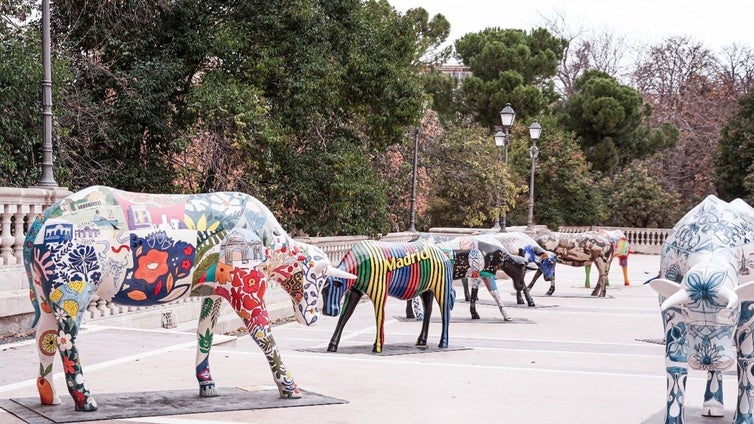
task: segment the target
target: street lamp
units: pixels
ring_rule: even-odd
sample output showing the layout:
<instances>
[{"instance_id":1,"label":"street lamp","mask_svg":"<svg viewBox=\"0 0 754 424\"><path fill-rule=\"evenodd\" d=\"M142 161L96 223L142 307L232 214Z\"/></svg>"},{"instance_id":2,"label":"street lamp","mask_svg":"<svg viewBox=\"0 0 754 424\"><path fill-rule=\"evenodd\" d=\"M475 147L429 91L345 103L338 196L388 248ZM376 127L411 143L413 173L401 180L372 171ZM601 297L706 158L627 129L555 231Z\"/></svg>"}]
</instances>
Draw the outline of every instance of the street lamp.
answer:
<instances>
[{"instance_id":1,"label":"street lamp","mask_svg":"<svg viewBox=\"0 0 754 424\"><path fill-rule=\"evenodd\" d=\"M528 215L527 230L533 230L533 215L534 193L534 178L535 166L539 151L536 142L541 137L542 128L536 119L529 127L530 137L532 141L532 144L529 150L529 154L532 162L531 167L531 171L529 195L529 206Z\"/></svg>"},{"instance_id":2,"label":"street lamp","mask_svg":"<svg viewBox=\"0 0 754 424\"><path fill-rule=\"evenodd\" d=\"M412 183L410 205L410 218L408 227L407 231L412 232L416 232L415 225L416 192L417 180L418 152L418 141L419 129L418 127L414 129L414 147Z\"/></svg>"},{"instance_id":3,"label":"street lamp","mask_svg":"<svg viewBox=\"0 0 754 424\"><path fill-rule=\"evenodd\" d=\"M52 88L50 49L50 4L49 0L43 0L42 5L42 39L43 61L43 79L42 83L43 89L43 120L42 175L37 184L38 186L55 187L58 186L54 179L53 170L52 127Z\"/></svg>"},{"instance_id":4,"label":"street lamp","mask_svg":"<svg viewBox=\"0 0 754 424\"><path fill-rule=\"evenodd\" d=\"M502 130L496 132L494 136L496 146L498 147L498 164L500 161L499 147L504 147L505 171L507 176L508 160L508 148L510 143L509 136L509 131L515 118L515 112L509 103L506 103L505 107L500 111L500 115L502 124ZM506 228L507 196L504 200L504 204L502 218L502 227L500 221L499 185L496 185L496 221L493 229L505 232Z\"/></svg>"}]
</instances>

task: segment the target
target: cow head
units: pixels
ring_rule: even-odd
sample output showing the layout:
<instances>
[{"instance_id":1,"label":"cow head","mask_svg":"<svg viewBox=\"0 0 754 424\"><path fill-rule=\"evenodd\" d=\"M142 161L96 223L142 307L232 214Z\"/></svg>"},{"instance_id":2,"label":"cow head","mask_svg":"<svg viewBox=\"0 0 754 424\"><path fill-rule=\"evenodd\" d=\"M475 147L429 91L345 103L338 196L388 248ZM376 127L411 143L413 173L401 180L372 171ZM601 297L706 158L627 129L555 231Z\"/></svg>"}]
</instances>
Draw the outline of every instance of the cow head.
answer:
<instances>
[{"instance_id":1,"label":"cow head","mask_svg":"<svg viewBox=\"0 0 754 424\"><path fill-rule=\"evenodd\" d=\"M688 354L688 363L691 368L702 370L724 370L736 363L735 345L733 338L740 314L740 302L754 300L754 282L737 287L738 277L732 259L713 255L713 259L698 263L690 268L683 277L680 284L666 279L655 279L650 282L651 287L665 299L660 306L663 313L682 313L684 329L669 329L667 334L668 352L673 352L681 359Z\"/></svg>"},{"instance_id":2,"label":"cow head","mask_svg":"<svg viewBox=\"0 0 754 424\"><path fill-rule=\"evenodd\" d=\"M328 316L336 316L340 314L341 301L348 286L346 279L337 277L328 277L327 282L322 291L323 303L323 313Z\"/></svg>"},{"instance_id":3,"label":"cow head","mask_svg":"<svg viewBox=\"0 0 754 424\"><path fill-rule=\"evenodd\" d=\"M353 275L332 266L326 254L318 247L304 243L299 243L289 239L287 244L277 250L288 257L282 264L283 270L280 265L271 272L286 273L285 278L279 279L283 287L290 295L293 303L294 315L297 321L302 324L311 325L318 320L319 310L318 305L319 299L328 277L337 277L347 279L357 278Z\"/></svg>"},{"instance_id":4,"label":"cow head","mask_svg":"<svg viewBox=\"0 0 754 424\"><path fill-rule=\"evenodd\" d=\"M557 263L557 258L555 253L543 249L537 245L527 245L519 250L519 255L527 259L528 261L533 262L539 267L545 281L554 281L555 275L555 267Z\"/></svg>"}]
</instances>

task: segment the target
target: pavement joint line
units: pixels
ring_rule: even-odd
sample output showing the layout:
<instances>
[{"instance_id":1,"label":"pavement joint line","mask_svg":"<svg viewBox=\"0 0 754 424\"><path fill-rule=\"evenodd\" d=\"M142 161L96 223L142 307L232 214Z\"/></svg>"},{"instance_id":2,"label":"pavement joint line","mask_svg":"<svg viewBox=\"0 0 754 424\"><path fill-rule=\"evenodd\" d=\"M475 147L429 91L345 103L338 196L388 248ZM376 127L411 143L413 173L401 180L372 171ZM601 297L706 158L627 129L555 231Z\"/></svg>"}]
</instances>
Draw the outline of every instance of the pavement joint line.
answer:
<instances>
[{"instance_id":1,"label":"pavement joint line","mask_svg":"<svg viewBox=\"0 0 754 424\"><path fill-rule=\"evenodd\" d=\"M177 344L158 349L122 357L85 366L86 371L92 371L107 368L129 362L134 361L162 354L168 352L196 346L196 341L191 341ZM35 387L37 378L27 380L3 386L0 386L0 393L30 386ZM58 372L53 375L53 380L58 380L64 378L64 373Z\"/></svg>"},{"instance_id":2,"label":"pavement joint line","mask_svg":"<svg viewBox=\"0 0 754 424\"><path fill-rule=\"evenodd\" d=\"M339 361L368 362L378 363L387 362L393 364L465 368L497 370L528 372L540 373L538 372L564 374L591 375L618 377L632 377L660 379L665 380L666 376L664 373L660 375L654 374L643 374L624 372L606 372L602 369L590 371L548 368L522 367L518 367L498 365L485 365L434 361L406 360L395 359L397 356L379 356L379 354L364 353L360 357L356 355L331 353L332 354L313 354L296 351L285 351L286 357L294 356L296 357L320 359L326 358ZM689 376L687 380L707 381L706 376L695 377ZM232 353L243 354L251 354L258 355L258 352L249 352L232 351ZM231 353L231 351L224 351L224 353ZM432 352L435 353L444 353L442 352Z\"/></svg>"}]
</instances>

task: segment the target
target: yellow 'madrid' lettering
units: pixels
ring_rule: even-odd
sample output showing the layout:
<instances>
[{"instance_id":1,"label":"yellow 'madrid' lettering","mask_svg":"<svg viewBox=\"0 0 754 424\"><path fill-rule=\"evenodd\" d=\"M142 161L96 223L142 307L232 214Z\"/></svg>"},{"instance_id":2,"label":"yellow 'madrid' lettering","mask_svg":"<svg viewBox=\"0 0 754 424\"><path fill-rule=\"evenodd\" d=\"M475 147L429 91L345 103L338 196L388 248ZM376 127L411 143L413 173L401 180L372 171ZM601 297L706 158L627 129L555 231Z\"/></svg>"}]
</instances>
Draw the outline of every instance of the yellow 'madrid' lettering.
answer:
<instances>
[{"instance_id":1,"label":"yellow 'madrid' lettering","mask_svg":"<svg viewBox=\"0 0 754 424\"><path fill-rule=\"evenodd\" d=\"M420 261L429 259L431 257L431 253L429 249L425 247L423 251L410 253L407 256L398 258L394 257L384 260L384 264L388 272L389 271L393 271L396 269L411 265Z\"/></svg>"}]
</instances>

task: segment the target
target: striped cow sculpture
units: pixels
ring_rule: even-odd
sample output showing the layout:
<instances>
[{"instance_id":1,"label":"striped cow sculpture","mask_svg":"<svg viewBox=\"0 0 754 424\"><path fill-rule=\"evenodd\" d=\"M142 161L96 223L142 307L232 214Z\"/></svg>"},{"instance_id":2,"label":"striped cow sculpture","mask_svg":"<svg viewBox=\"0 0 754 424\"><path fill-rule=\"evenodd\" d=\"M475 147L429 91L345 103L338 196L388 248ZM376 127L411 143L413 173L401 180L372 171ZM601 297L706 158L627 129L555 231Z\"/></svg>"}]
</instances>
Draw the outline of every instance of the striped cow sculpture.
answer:
<instances>
[{"instance_id":1,"label":"striped cow sculpture","mask_svg":"<svg viewBox=\"0 0 754 424\"><path fill-rule=\"evenodd\" d=\"M429 326L432 310L432 298L436 300L440 307L442 323L442 329L439 346L445 349L448 345L448 332L450 321L450 314L455 298L455 293L452 283L452 263L443 251L433 243L427 241L409 242L405 243L370 241L360 241L348 251L340 263L339 269L357 276L356 280L348 280L338 277L330 277L321 294L324 300L323 313L330 316L340 315L336 328L329 344L328 351L333 352L337 351L342 332L358 303L365 294L373 304L376 321L376 336L372 351L377 353L382 352L384 343L385 306L388 296L404 300L420 296L423 302L424 312L422 328L416 346L426 346ZM341 311L341 300L344 306Z\"/></svg>"},{"instance_id":2,"label":"striped cow sculpture","mask_svg":"<svg viewBox=\"0 0 754 424\"><path fill-rule=\"evenodd\" d=\"M606 282L612 260L614 250L611 242L608 238L595 233L576 233L546 232L536 236L535 240L543 249L554 252L559 263L570 266L579 267L595 264L599 273L598 283L590 295L602 297L606 296ZM537 279L542 273L538 269L528 287L532 288ZM554 287L554 279L550 285Z\"/></svg>"},{"instance_id":3,"label":"striped cow sculpture","mask_svg":"<svg viewBox=\"0 0 754 424\"><path fill-rule=\"evenodd\" d=\"M264 297L268 281L277 281L291 295L296 318L307 326L317 321L319 295L328 275L349 278L356 277L332 267L326 255L317 247L296 241L289 237L267 207L249 195L229 192L189 195L165 195L132 193L101 186L94 186L68 196L44 211L29 227L24 246L24 263L29 278L32 303L35 309L36 336L40 362L37 386L42 404L60 404L53 385L53 357L58 350L64 365L65 381L77 411L95 411L98 406L85 385L77 340L82 317L93 298L134 307L160 305L189 296L206 296L200 314L196 368L200 397L218 396L209 366L209 353L222 299L226 299L243 321L251 336L265 353L281 398L298 398L302 394L282 361L271 332Z\"/></svg>"},{"instance_id":4,"label":"striped cow sculpture","mask_svg":"<svg viewBox=\"0 0 754 424\"><path fill-rule=\"evenodd\" d=\"M723 416L722 371L738 365L738 400L733 420L736 424L753 423L754 359L754 262L754 210L738 199L729 204L713 196L709 196L688 212L673 228L663 244L659 276L649 283L659 294L665 337L667 391L665 423L684 423L688 368L707 371L707 381L702 410L703 416Z\"/></svg>"}]
</instances>

